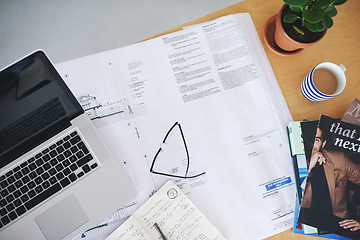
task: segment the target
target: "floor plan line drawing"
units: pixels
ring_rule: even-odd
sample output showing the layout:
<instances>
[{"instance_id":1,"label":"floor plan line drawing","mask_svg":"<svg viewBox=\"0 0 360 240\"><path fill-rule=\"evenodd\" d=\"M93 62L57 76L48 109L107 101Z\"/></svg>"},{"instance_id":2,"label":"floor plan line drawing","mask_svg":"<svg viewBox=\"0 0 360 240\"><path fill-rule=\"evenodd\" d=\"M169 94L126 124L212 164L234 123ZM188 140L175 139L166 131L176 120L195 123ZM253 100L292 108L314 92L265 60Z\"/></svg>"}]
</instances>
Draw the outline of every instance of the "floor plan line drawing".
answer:
<instances>
[{"instance_id":1,"label":"floor plan line drawing","mask_svg":"<svg viewBox=\"0 0 360 240\"><path fill-rule=\"evenodd\" d=\"M122 104L122 100L112 102L108 102L105 104L100 103L95 96L87 95L83 96L79 96L77 99L80 104L83 108L86 113L87 113L91 120L104 118L107 117L115 115L121 113L125 113L125 109L127 109L129 115L134 114L130 105L124 103L124 105L128 107L119 108Z\"/></svg>"}]
</instances>

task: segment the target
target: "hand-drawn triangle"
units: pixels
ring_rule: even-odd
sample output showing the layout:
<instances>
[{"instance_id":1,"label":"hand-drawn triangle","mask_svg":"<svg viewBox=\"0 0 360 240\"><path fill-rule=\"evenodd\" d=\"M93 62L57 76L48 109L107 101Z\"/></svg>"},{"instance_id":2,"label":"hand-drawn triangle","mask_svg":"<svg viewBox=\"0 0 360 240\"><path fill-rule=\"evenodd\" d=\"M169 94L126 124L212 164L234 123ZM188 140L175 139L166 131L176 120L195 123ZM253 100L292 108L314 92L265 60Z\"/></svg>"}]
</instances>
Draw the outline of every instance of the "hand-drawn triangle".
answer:
<instances>
[{"instance_id":1,"label":"hand-drawn triangle","mask_svg":"<svg viewBox=\"0 0 360 240\"><path fill-rule=\"evenodd\" d=\"M184 135L180 123L176 122L169 130L165 136L163 141L159 149L155 155L151 166L150 171L152 173L170 177L187 178L193 178L205 174L205 172L194 176L187 176L189 169L190 162L190 158Z\"/></svg>"}]
</instances>

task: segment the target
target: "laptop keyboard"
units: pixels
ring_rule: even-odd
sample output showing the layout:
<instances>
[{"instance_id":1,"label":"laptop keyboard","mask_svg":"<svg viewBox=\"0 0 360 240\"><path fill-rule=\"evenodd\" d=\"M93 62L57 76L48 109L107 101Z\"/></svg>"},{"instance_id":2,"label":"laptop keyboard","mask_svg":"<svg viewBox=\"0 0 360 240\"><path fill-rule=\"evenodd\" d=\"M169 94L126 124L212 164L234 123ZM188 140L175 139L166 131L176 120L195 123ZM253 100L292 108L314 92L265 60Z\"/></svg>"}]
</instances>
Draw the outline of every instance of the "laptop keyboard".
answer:
<instances>
[{"instance_id":1,"label":"laptop keyboard","mask_svg":"<svg viewBox=\"0 0 360 240\"><path fill-rule=\"evenodd\" d=\"M77 181L85 175L89 173L99 165L89 151L78 133L75 131L35 155L29 159L0 177L0 229L4 227L25 213L64 188Z\"/></svg>"}]
</instances>

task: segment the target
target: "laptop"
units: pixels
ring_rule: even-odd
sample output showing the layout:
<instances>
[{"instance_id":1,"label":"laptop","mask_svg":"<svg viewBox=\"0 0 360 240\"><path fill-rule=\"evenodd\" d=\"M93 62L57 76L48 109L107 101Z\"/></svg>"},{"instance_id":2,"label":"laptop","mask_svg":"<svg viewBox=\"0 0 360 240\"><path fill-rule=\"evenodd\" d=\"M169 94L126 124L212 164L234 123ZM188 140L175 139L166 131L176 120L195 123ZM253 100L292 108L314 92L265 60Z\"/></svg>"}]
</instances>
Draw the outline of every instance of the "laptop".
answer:
<instances>
[{"instance_id":1,"label":"laptop","mask_svg":"<svg viewBox=\"0 0 360 240\"><path fill-rule=\"evenodd\" d=\"M75 98L43 51L36 51L0 71L0 239L71 239L92 227L98 222L130 201L135 197L136 191L131 182L103 141L91 121Z\"/></svg>"}]
</instances>

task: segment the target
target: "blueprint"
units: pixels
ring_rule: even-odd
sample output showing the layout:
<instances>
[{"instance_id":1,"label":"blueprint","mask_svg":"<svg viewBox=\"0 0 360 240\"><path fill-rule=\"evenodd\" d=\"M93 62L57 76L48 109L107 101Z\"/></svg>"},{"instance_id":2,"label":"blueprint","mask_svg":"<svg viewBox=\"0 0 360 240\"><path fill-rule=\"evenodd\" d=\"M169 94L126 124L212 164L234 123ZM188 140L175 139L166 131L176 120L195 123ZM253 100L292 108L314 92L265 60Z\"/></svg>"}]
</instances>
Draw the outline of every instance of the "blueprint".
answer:
<instances>
[{"instance_id":1,"label":"blueprint","mask_svg":"<svg viewBox=\"0 0 360 240\"><path fill-rule=\"evenodd\" d=\"M172 179L227 239L262 239L292 227L295 199L295 184L291 159L287 139L286 126L292 119L282 94L249 14L242 13L227 16L147 41L58 64L56 67L91 119L123 168L138 190L138 196L125 206L119 206L119 211L101 222L91 230L85 233L82 239L102 239L109 234L158 190L167 180ZM154 171L170 175L184 176L188 168L187 178L177 178L149 172L152 165ZM180 123L182 131L176 129L169 131L176 122ZM201 176L189 178L204 172Z\"/></svg>"}]
</instances>

